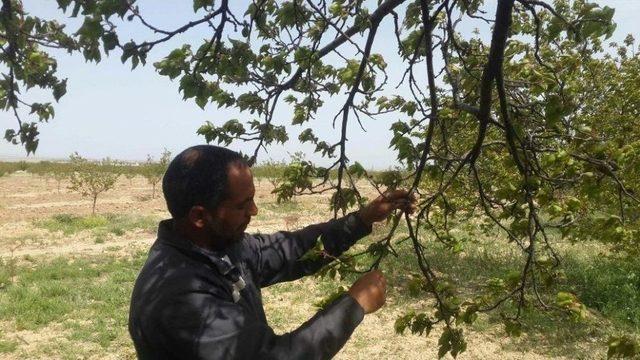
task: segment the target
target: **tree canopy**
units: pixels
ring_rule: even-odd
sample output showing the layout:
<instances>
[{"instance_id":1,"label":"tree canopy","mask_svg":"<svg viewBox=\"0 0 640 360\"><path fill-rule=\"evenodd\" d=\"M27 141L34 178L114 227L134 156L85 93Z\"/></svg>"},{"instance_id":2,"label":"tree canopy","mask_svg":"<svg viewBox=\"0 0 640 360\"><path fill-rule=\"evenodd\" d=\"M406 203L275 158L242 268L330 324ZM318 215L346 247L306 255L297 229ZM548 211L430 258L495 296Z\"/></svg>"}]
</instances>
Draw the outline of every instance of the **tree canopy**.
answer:
<instances>
[{"instance_id":1,"label":"tree canopy","mask_svg":"<svg viewBox=\"0 0 640 360\"><path fill-rule=\"evenodd\" d=\"M640 56L634 38L629 35L622 44L607 44L615 29L613 9L582 0L498 0L496 4L479 0L288 0L252 0L240 12L226 0L193 0L194 20L163 30L147 21L143 6L134 0L57 0L61 12L84 19L80 28L72 32L56 21L29 16L20 0L3 0L0 20L0 43L3 78L0 82L0 106L14 114L18 125L6 130L5 139L24 146L28 153L37 150L38 124L54 117L53 104L29 102L29 88L38 87L49 91L55 102L65 95L67 80L56 77L56 61L49 53L51 48L64 49L94 62L114 53L133 68L146 63L147 56L158 44L183 36L195 27L209 26L211 35L200 44L185 43L154 64L159 75L179 80L181 95L203 108L208 104L239 109L246 117L218 123L205 122L197 131L208 141L229 145L234 141L256 142L249 160L255 163L262 150L275 143L287 143L292 137L315 146L315 151L332 164L324 167L300 159L280 187L279 197L330 191L335 215L363 201L358 179L371 182L379 191L403 184L419 195L419 213L414 217L399 213L393 219L392 231L369 248L375 257L369 268L376 268L394 248L394 234L401 224L407 228L419 267L421 288L435 299L434 309L400 318L397 329L423 333L438 323L444 324L439 352L455 356L466 348L460 324L473 322L476 312L494 310L509 301L517 305L516 313L504 315L506 332L519 334L519 316L531 297L542 309L550 307L537 290L556 278L561 260L554 248L555 233L577 242L592 239L609 244L622 256L637 256L640 233L638 196L634 189L640 179ZM523 264L511 281L496 282L493 290L468 299L460 299L453 283L438 278L424 255L424 241L439 241L457 252L464 241L455 230L473 218L489 234L499 233L523 254ZM404 169L378 178L371 177L357 160L348 158L350 123L366 128L369 121L396 116L389 130L393 135L390 145ZM402 64L403 75L399 80L388 77L389 55L372 52L382 29L393 29L395 64ZM118 34L120 23L138 22L156 34L154 39L124 41ZM567 293L559 293L556 306L580 314L579 300ZM336 137L325 140L313 132L316 123L333 121ZM460 29L470 22L482 24L492 33L488 41L478 32L467 33ZM293 116L285 125L273 120L278 108L291 109ZM338 112L326 117L328 98L341 102ZM18 108L30 109L30 120L20 118Z\"/></svg>"}]
</instances>

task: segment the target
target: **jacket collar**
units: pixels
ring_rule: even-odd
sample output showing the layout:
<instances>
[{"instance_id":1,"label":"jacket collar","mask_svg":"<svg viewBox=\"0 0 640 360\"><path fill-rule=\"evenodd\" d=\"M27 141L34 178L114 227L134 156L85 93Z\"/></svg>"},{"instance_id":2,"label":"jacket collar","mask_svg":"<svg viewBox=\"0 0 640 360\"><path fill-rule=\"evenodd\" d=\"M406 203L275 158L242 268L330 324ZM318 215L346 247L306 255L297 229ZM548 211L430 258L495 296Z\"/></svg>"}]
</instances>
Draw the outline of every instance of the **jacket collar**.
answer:
<instances>
[{"instance_id":1,"label":"jacket collar","mask_svg":"<svg viewBox=\"0 0 640 360\"><path fill-rule=\"evenodd\" d=\"M169 219L159 222L158 235L157 242L173 247L177 249L191 258L197 261L208 263L213 265L221 275L229 277L235 282L239 273L236 267L232 264L226 251L213 251L202 248L194 244L188 239L177 234L174 229L174 223L173 219Z\"/></svg>"}]
</instances>

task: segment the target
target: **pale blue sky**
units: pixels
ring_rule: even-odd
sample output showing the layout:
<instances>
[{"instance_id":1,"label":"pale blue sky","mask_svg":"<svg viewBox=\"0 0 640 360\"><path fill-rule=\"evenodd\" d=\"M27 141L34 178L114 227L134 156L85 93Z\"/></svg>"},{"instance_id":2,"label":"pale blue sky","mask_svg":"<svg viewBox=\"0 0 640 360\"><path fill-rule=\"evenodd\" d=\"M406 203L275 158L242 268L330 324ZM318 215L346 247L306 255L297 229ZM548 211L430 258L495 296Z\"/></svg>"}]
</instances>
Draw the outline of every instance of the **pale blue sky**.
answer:
<instances>
[{"instance_id":1,"label":"pale blue sky","mask_svg":"<svg viewBox=\"0 0 640 360\"><path fill-rule=\"evenodd\" d=\"M100 64L87 63L79 56L57 55L60 77L68 77L68 92L55 107L56 117L49 123L40 125L40 143L34 159L63 159L75 151L88 158L97 159L107 156L127 160L145 160L147 153L157 157L165 147L174 153L194 144L204 143L204 138L195 134L197 128L207 120L220 124L231 118L248 119L245 115L226 110L220 110L211 105L202 110L192 101L183 101L178 91L178 83L158 75L151 64L164 56L172 49L185 42L198 43L209 36L209 28L202 27L151 51L147 65L131 71L129 66L122 66L118 56L105 58ZM348 155L352 161L359 161L369 167L386 168L396 165L395 156L388 148L390 136L388 127L399 118L395 116L377 121L365 121L367 132L363 133L354 119L349 129L349 146ZM171 0L153 1L147 0L138 2L148 20L162 28L171 29L199 16L193 14L190 0ZM640 9L640 0L602 0L597 3L616 8L615 21L619 26L612 40L619 41L629 33L640 39L640 25L637 20ZM299 132L310 126L322 137L332 140L337 139L338 131L331 128L331 122L340 102L337 98L328 104L314 123L303 127L288 126L291 138L296 139ZM395 57L395 42L389 24L379 31L380 40L373 50L386 56L391 78L395 84L401 75L402 67ZM79 24L77 20L61 18L53 0L24 0L25 9L36 15L55 16L75 30ZM279 160L288 158L288 152L305 151L313 160L312 148L291 141L285 146L272 146L267 154L261 153L260 160L272 159ZM24 148L0 141L0 158L20 159L25 157ZM126 25L121 29L137 40L153 37L138 26ZM276 113L275 123L287 125L290 120L289 110L283 104ZM1 127L15 126L15 121L10 113L0 111ZM253 145L234 143L231 148L247 152L253 150ZM488 13L494 13L495 1L487 0ZM233 0L232 4L245 9L247 1ZM126 36L120 35L121 40L127 40ZM470 28L481 24L472 24Z\"/></svg>"}]
</instances>

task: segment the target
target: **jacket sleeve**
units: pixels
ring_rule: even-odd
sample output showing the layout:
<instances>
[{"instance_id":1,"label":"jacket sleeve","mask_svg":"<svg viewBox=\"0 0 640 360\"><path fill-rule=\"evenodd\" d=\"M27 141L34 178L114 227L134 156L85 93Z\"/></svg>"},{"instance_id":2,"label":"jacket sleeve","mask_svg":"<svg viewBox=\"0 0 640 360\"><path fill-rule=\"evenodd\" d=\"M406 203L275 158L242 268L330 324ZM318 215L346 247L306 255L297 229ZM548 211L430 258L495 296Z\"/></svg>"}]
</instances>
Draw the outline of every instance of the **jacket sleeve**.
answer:
<instances>
[{"instance_id":1,"label":"jacket sleeve","mask_svg":"<svg viewBox=\"0 0 640 360\"><path fill-rule=\"evenodd\" d=\"M179 300L166 307L162 313L160 327L165 339L164 344L168 358L183 358L208 360L221 359L330 359L341 349L364 316L363 308L348 294L343 295L326 308L292 332L282 335L276 335L268 325L254 320L241 305L224 300L209 293L204 292L184 294Z\"/></svg>"},{"instance_id":2,"label":"jacket sleeve","mask_svg":"<svg viewBox=\"0 0 640 360\"><path fill-rule=\"evenodd\" d=\"M312 274L331 261L332 257L337 257L352 246L355 242L371 232L371 227L365 225L355 213L351 213L347 216L324 223L311 225L300 230L292 232L280 232L270 235L259 234L250 238L249 253L244 261L252 265L257 281L262 288L279 282L296 280L301 277ZM302 256L314 247L319 238L322 242L325 250L331 257L311 260L301 260Z\"/></svg>"}]
</instances>

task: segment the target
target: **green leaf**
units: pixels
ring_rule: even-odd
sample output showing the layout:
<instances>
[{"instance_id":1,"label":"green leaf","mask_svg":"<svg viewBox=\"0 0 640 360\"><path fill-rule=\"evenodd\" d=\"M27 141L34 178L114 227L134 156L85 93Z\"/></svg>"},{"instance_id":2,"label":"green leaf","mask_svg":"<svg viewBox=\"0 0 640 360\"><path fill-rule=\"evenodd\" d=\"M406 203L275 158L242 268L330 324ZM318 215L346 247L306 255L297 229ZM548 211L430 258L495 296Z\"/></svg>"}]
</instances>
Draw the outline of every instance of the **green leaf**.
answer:
<instances>
[{"instance_id":1,"label":"green leaf","mask_svg":"<svg viewBox=\"0 0 640 360\"><path fill-rule=\"evenodd\" d=\"M547 98L547 101L545 107L545 112L546 116L547 124L551 127L555 126L561 119L564 113L563 108L561 97L557 95L552 95Z\"/></svg>"},{"instance_id":2,"label":"green leaf","mask_svg":"<svg viewBox=\"0 0 640 360\"><path fill-rule=\"evenodd\" d=\"M321 237L318 237L315 244L313 248L309 249L303 256L299 258L299 261L316 261L320 260L324 258L324 246L321 240Z\"/></svg>"},{"instance_id":3,"label":"green leaf","mask_svg":"<svg viewBox=\"0 0 640 360\"><path fill-rule=\"evenodd\" d=\"M467 306L465 310L462 314L459 319L466 324L470 325L471 324L477 319L478 315L479 307L475 304L471 304Z\"/></svg>"},{"instance_id":4,"label":"green leaf","mask_svg":"<svg viewBox=\"0 0 640 360\"><path fill-rule=\"evenodd\" d=\"M79 29L76 34L86 38L91 39L97 40L102 34L104 30L101 25L101 21L100 17L85 17L83 24Z\"/></svg>"},{"instance_id":5,"label":"green leaf","mask_svg":"<svg viewBox=\"0 0 640 360\"><path fill-rule=\"evenodd\" d=\"M438 352L438 358L442 358L443 357L450 351L451 347L450 343L451 335L451 330L448 328L446 328L441 335L438 342L439 347Z\"/></svg>"},{"instance_id":6,"label":"green leaf","mask_svg":"<svg viewBox=\"0 0 640 360\"><path fill-rule=\"evenodd\" d=\"M414 334L418 334L422 335L425 334L428 336L432 328L433 324L425 313L420 313L415 316L412 321L411 326L411 332Z\"/></svg>"},{"instance_id":7,"label":"green leaf","mask_svg":"<svg viewBox=\"0 0 640 360\"><path fill-rule=\"evenodd\" d=\"M53 86L53 95L55 100L58 101L61 97L65 95L67 91L67 79L64 79Z\"/></svg>"},{"instance_id":8,"label":"green leaf","mask_svg":"<svg viewBox=\"0 0 640 360\"><path fill-rule=\"evenodd\" d=\"M348 171L349 173L358 178L360 178L366 175L366 171L362 165L358 162L353 163L350 167L349 165Z\"/></svg>"},{"instance_id":9,"label":"green leaf","mask_svg":"<svg viewBox=\"0 0 640 360\"><path fill-rule=\"evenodd\" d=\"M121 57L121 61L123 64L130 58L134 55L137 54L137 50L135 42L131 41L123 45L123 51Z\"/></svg>"},{"instance_id":10,"label":"green leaf","mask_svg":"<svg viewBox=\"0 0 640 360\"><path fill-rule=\"evenodd\" d=\"M119 43L117 34L114 32L105 32L102 36L103 45L105 53L107 53L111 50L115 49L118 44Z\"/></svg>"},{"instance_id":11,"label":"green leaf","mask_svg":"<svg viewBox=\"0 0 640 360\"><path fill-rule=\"evenodd\" d=\"M558 292L556 296L556 303L558 306L567 310L572 314L575 320L580 320L586 318L589 314L587 309L585 305L580 302L576 295L566 292Z\"/></svg>"},{"instance_id":12,"label":"green leaf","mask_svg":"<svg viewBox=\"0 0 640 360\"><path fill-rule=\"evenodd\" d=\"M8 141L13 141L15 136L16 136L16 131L13 129L7 129L5 132L4 138Z\"/></svg>"},{"instance_id":13,"label":"green leaf","mask_svg":"<svg viewBox=\"0 0 640 360\"><path fill-rule=\"evenodd\" d=\"M193 11L196 12L201 8L213 6L213 0L194 0L193 3Z\"/></svg>"},{"instance_id":14,"label":"green leaf","mask_svg":"<svg viewBox=\"0 0 640 360\"><path fill-rule=\"evenodd\" d=\"M199 93L204 86L201 76L194 76L190 74L182 76L180 83L179 90L183 91L183 99L186 99L194 97Z\"/></svg>"},{"instance_id":15,"label":"green leaf","mask_svg":"<svg viewBox=\"0 0 640 360\"><path fill-rule=\"evenodd\" d=\"M411 322L411 321L415 315L414 311L404 315L397 318L394 324L394 329L397 334L403 334L406 328L410 326Z\"/></svg>"},{"instance_id":16,"label":"green leaf","mask_svg":"<svg viewBox=\"0 0 640 360\"><path fill-rule=\"evenodd\" d=\"M236 103L240 111L248 110L252 115L255 111L260 115L264 110L264 101L257 93L253 92L249 92L241 95L237 98Z\"/></svg>"},{"instance_id":17,"label":"green leaf","mask_svg":"<svg viewBox=\"0 0 640 360\"><path fill-rule=\"evenodd\" d=\"M349 290L344 286L340 286L338 289L324 298L319 300L314 303L314 306L321 310L325 309L336 300L345 294Z\"/></svg>"}]
</instances>

